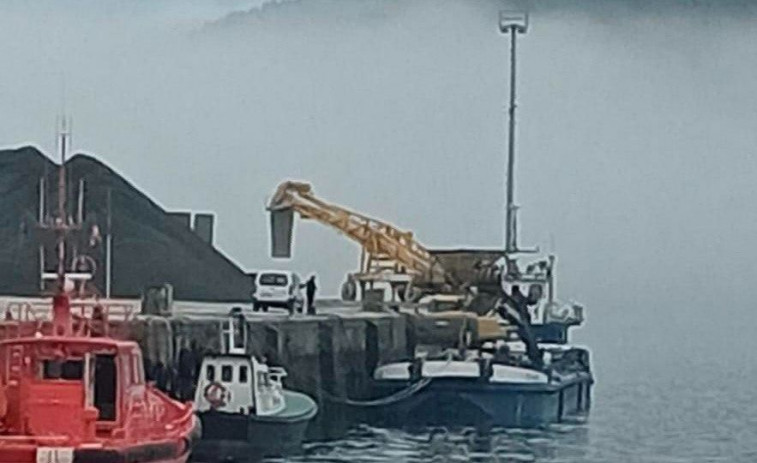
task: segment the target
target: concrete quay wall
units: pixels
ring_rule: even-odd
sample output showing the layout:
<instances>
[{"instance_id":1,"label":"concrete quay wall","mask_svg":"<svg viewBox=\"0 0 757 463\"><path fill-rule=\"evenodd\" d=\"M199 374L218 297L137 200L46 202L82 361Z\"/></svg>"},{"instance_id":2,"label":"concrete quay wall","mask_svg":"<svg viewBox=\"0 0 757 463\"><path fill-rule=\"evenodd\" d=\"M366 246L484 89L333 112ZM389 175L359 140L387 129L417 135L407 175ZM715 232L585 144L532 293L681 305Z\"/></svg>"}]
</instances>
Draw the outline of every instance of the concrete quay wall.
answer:
<instances>
[{"instance_id":1,"label":"concrete quay wall","mask_svg":"<svg viewBox=\"0 0 757 463\"><path fill-rule=\"evenodd\" d=\"M309 394L319 403L319 413L309 430L311 440L339 438L361 415L360 410L340 404L343 399L363 399L370 396L370 379L374 368L383 363L407 358L414 347L408 343L408 329L410 323L405 315L387 312L358 312L339 315L247 317L247 352L264 359L271 365L284 367L288 374L285 383L286 387ZM183 347L203 353L221 353L223 317L180 316L171 317L143 316L131 322L129 337L140 343L148 366L160 362L177 372L179 354Z\"/></svg>"},{"instance_id":2,"label":"concrete quay wall","mask_svg":"<svg viewBox=\"0 0 757 463\"><path fill-rule=\"evenodd\" d=\"M231 310L238 306L244 316L248 332L246 350L273 365L285 368L288 374L284 384L289 388L309 394L319 403L320 411L310 430L310 439L327 439L341 437L349 426L364 417L364 408L343 405L345 399L358 400L371 397L371 376L375 367L385 363L411 358L417 344L456 344L465 325L463 318L451 317L443 322L407 310L373 305L363 307L359 304L331 300L317 301L318 315L288 315L286 311L273 309L267 313L253 312L248 304L191 302L175 301L165 315L147 315L136 300L111 300L106 303L109 308L109 335L138 341L143 351L147 376L165 390L187 400L193 399L192 380L182 379L180 375L182 352L191 351L196 372L204 354L222 352L222 330ZM34 335L35 330L49 330L49 299L38 298L0 297L0 308L6 316L0 324L0 338Z\"/></svg>"}]
</instances>

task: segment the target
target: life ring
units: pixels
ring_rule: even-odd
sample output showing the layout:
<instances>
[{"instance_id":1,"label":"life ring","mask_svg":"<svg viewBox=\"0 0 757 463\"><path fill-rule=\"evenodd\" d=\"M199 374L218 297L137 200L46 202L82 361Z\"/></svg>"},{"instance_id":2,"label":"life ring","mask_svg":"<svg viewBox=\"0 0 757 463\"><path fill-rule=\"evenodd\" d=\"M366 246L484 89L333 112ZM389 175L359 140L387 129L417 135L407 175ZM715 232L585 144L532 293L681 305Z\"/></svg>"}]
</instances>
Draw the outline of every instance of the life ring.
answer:
<instances>
[{"instance_id":1,"label":"life ring","mask_svg":"<svg viewBox=\"0 0 757 463\"><path fill-rule=\"evenodd\" d=\"M204 397L208 402L214 409L222 407L226 405L228 397L228 390L221 384L217 382L212 382L206 386L204 390Z\"/></svg>"}]
</instances>

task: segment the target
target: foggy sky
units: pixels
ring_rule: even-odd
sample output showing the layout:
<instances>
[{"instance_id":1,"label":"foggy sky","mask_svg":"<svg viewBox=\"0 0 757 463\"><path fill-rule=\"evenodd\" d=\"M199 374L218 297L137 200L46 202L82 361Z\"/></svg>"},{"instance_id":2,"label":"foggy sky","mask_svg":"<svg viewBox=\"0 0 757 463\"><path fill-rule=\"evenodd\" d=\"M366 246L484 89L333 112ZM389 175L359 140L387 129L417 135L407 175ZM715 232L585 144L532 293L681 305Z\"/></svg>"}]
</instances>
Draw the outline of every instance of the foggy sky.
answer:
<instances>
[{"instance_id":1,"label":"foggy sky","mask_svg":"<svg viewBox=\"0 0 757 463\"><path fill-rule=\"evenodd\" d=\"M0 143L9 147L31 143L53 154L56 116L63 106L74 119L74 147L104 160L167 209L216 212L218 248L246 269L290 266L304 274L317 271L324 291L335 295L345 273L357 267L360 249L321 225L298 221L292 262L271 262L264 204L280 180L310 180L319 196L409 229L428 247L501 247L504 197L505 97L507 93L507 40L497 32L497 11L504 3L489 1L327 1L287 2L258 9L259 1L76 2L5 2L0 5ZM516 201L522 206L520 242L558 253L559 296L584 302L589 308L588 335L629 341L654 318L693 343L715 326L722 332L754 322L756 209L757 83L757 31L750 2L665 1L520 2L533 6L530 31L519 40L519 72Z\"/></svg>"}]
</instances>

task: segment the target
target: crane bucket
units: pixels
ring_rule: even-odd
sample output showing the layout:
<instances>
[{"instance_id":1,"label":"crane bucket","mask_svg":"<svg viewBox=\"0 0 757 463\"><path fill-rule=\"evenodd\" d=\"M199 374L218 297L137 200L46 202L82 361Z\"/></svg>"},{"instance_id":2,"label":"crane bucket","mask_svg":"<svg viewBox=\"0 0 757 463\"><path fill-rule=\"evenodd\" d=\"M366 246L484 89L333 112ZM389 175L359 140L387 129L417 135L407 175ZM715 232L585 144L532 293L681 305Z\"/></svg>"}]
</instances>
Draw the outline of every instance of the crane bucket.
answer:
<instances>
[{"instance_id":1,"label":"crane bucket","mask_svg":"<svg viewBox=\"0 0 757 463\"><path fill-rule=\"evenodd\" d=\"M309 194L312 188L309 184L303 182L289 181L285 181L278 186L267 208L270 214L271 232L271 256L274 258L291 258L292 250L292 238L293 232L296 197Z\"/></svg>"},{"instance_id":2,"label":"crane bucket","mask_svg":"<svg viewBox=\"0 0 757 463\"><path fill-rule=\"evenodd\" d=\"M291 258L292 242L292 238L294 223L294 209L290 207L289 208L275 209L270 209L271 239L271 256L274 258Z\"/></svg>"}]
</instances>

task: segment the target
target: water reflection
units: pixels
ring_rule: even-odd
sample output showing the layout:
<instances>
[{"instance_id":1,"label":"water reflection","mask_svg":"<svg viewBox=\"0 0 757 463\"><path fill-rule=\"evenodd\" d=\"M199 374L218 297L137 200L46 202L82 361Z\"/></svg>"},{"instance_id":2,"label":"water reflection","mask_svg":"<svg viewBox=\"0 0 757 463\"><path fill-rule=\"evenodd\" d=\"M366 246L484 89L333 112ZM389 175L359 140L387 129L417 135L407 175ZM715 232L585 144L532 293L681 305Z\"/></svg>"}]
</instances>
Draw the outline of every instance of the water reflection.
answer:
<instances>
[{"instance_id":1,"label":"water reflection","mask_svg":"<svg viewBox=\"0 0 757 463\"><path fill-rule=\"evenodd\" d=\"M285 459L270 459L266 462L320 462L327 463L348 462L352 463L361 462L443 463L462 462L489 463L520 462L535 462L552 463L583 460L588 454L589 435L587 425L581 420L572 423L553 425L544 429L528 430L515 429L433 428L401 430L377 428L361 425L351 430L345 438L334 442L307 444L302 455Z\"/></svg>"}]
</instances>

